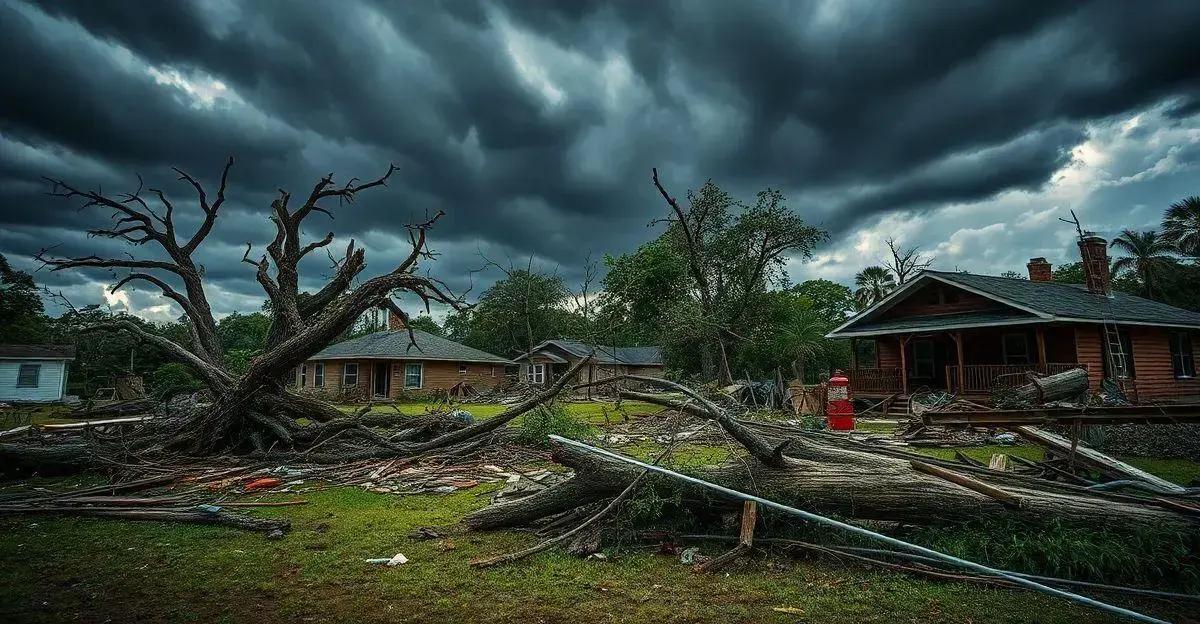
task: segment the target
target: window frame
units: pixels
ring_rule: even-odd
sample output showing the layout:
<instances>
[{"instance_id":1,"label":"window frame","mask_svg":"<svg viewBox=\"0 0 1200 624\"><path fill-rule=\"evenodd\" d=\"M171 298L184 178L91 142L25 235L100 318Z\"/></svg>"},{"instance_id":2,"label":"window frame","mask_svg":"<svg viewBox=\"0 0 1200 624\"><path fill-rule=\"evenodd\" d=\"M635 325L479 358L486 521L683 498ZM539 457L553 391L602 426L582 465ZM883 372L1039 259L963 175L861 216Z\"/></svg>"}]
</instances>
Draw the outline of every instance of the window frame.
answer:
<instances>
[{"instance_id":1,"label":"window frame","mask_svg":"<svg viewBox=\"0 0 1200 624\"><path fill-rule=\"evenodd\" d=\"M458 370L458 374L463 375L468 373L469 367L467 363L459 363Z\"/></svg>"},{"instance_id":2,"label":"window frame","mask_svg":"<svg viewBox=\"0 0 1200 624\"><path fill-rule=\"evenodd\" d=\"M35 389L40 388L40 372L42 367L42 363L21 363L18 368L16 387L26 389ZM26 370L32 371L32 383L23 383L23 376Z\"/></svg>"},{"instance_id":3,"label":"window frame","mask_svg":"<svg viewBox=\"0 0 1200 624\"><path fill-rule=\"evenodd\" d=\"M526 382L534 384L545 384L545 370L546 364L542 363L529 363L529 368L526 374Z\"/></svg>"},{"instance_id":4,"label":"window frame","mask_svg":"<svg viewBox=\"0 0 1200 624\"><path fill-rule=\"evenodd\" d=\"M1185 331L1178 331L1169 333L1169 346L1173 375L1175 379L1194 379L1196 375L1194 352L1190 333Z\"/></svg>"},{"instance_id":5,"label":"window frame","mask_svg":"<svg viewBox=\"0 0 1200 624\"><path fill-rule=\"evenodd\" d=\"M404 362L403 377L403 389L410 390L419 389L423 388L424 374L424 362ZM418 380L416 385L410 385L409 379L410 375L410 367L417 367Z\"/></svg>"},{"instance_id":6,"label":"window frame","mask_svg":"<svg viewBox=\"0 0 1200 624\"><path fill-rule=\"evenodd\" d=\"M298 386L302 389L307 387L307 363L302 363L299 368L298 377Z\"/></svg>"},{"instance_id":7,"label":"window frame","mask_svg":"<svg viewBox=\"0 0 1200 624\"><path fill-rule=\"evenodd\" d=\"M1007 332L1002 335L1002 357L1005 365L1026 365L1032 363L1032 354L1030 348L1028 333L1023 332ZM1009 345L1009 338L1019 337L1022 345L1023 354L1015 354L1010 352ZM1023 357L1023 361L1011 361L1017 356Z\"/></svg>"},{"instance_id":8,"label":"window frame","mask_svg":"<svg viewBox=\"0 0 1200 624\"><path fill-rule=\"evenodd\" d=\"M358 384L360 372L358 362L348 362L343 365L342 372L342 386L357 386ZM351 377L353 377L353 383L348 382ZM353 367L353 374L350 373L350 368Z\"/></svg>"},{"instance_id":9,"label":"window frame","mask_svg":"<svg viewBox=\"0 0 1200 624\"><path fill-rule=\"evenodd\" d=\"M325 384L325 366L323 362L318 362L314 364L313 379L313 388L323 388Z\"/></svg>"}]
</instances>

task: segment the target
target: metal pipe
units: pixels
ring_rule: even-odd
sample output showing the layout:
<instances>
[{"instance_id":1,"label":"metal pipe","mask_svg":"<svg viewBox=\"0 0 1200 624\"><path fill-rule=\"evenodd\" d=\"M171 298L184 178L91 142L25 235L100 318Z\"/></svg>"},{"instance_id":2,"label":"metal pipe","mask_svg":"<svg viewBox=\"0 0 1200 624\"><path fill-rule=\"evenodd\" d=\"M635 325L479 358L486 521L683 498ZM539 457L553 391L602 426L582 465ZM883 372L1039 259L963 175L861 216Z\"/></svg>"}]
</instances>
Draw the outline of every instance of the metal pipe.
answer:
<instances>
[{"instance_id":1,"label":"metal pipe","mask_svg":"<svg viewBox=\"0 0 1200 624\"><path fill-rule=\"evenodd\" d=\"M930 557L961 568L984 574L996 576L1023 587L1062 598L1109 613L1123 616L1136 621L1152 624L1170 624L1163 620L1074 593L1058 589L990 567L907 542L853 525L709 482L576 441L552 434L548 438L562 443L712 490L737 499L753 501L761 505L817 523L835 527L852 533Z\"/></svg>"}]
</instances>

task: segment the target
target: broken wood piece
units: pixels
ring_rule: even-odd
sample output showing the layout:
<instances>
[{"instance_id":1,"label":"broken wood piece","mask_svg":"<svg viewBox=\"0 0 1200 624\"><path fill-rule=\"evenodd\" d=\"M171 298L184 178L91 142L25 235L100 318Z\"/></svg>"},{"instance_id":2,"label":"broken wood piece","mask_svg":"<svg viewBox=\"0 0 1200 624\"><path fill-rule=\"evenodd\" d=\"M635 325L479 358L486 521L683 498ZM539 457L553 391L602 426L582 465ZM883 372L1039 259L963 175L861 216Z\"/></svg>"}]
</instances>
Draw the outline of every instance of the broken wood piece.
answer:
<instances>
[{"instance_id":1,"label":"broken wood piece","mask_svg":"<svg viewBox=\"0 0 1200 624\"><path fill-rule=\"evenodd\" d=\"M1004 471L1011 471L1013 467L1010 458L1007 454L999 453L992 455L988 463L988 467L993 470Z\"/></svg>"},{"instance_id":2,"label":"broken wood piece","mask_svg":"<svg viewBox=\"0 0 1200 624\"><path fill-rule=\"evenodd\" d=\"M733 549L714 558L694 566L693 570L698 573L704 573L716 571L752 550L754 531L757 520L757 502L748 500L743 502L743 509L737 545Z\"/></svg>"},{"instance_id":3,"label":"broken wood piece","mask_svg":"<svg viewBox=\"0 0 1200 624\"><path fill-rule=\"evenodd\" d=\"M938 466L915 460L910 462L914 470L940 478L976 492L986 495L1008 505L1021 507L1021 497L963 474L959 473Z\"/></svg>"},{"instance_id":4,"label":"broken wood piece","mask_svg":"<svg viewBox=\"0 0 1200 624\"><path fill-rule=\"evenodd\" d=\"M1184 492L1184 487L1151 474L1083 445L1073 445L1071 441L1053 433L1030 426L1020 426L1015 429L1022 437L1063 457L1070 457L1074 448L1073 459L1088 468L1115 479L1129 479L1147 482L1166 492Z\"/></svg>"}]
</instances>

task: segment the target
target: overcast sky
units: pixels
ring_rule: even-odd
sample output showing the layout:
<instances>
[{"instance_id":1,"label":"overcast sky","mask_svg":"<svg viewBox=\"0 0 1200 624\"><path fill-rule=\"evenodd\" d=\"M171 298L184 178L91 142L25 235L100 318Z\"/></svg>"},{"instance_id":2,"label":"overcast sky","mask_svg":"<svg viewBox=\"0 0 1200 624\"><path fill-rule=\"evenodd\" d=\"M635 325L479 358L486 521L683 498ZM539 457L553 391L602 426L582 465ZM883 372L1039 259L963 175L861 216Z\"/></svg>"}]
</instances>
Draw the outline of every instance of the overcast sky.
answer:
<instances>
[{"instance_id":1,"label":"overcast sky","mask_svg":"<svg viewBox=\"0 0 1200 624\"><path fill-rule=\"evenodd\" d=\"M1170 202L1200 191L1200 2L931 2L533 2L267 2L0 1L0 251L19 267L34 270L33 253L55 243L60 254L122 254L127 249L82 233L106 222L110 214L46 196L45 175L113 193L135 190L138 174L173 198L186 230L199 217L189 188L169 171L177 165L214 188L226 156L236 156L223 218L200 253L216 313L255 310L264 298L249 266L238 262L248 241L260 249L270 238L269 201L280 187L303 196L321 174L370 179L397 165L390 185L309 221L307 234L320 239L328 230L367 247L369 275L388 269L408 248L402 224L439 209L447 213L432 236L440 257L431 270L459 290L482 291L499 273L471 273L487 258L501 263L535 261L574 281L586 257L627 252L661 232L649 222L665 210L649 181L654 166L675 195L710 179L748 201L766 185L785 190L791 208L833 235L812 262L789 264L793 282L820 276L850 284L854 273L879 259L886 236L922 246L937 257L935 267L997 274L1043 255L1055 264L1076 260L1071 228L1056 220L1073 208L1088 227L1109 236L1124 227L1153 229ZM80 305L103 302L159 321L175 314L149 289L105 297L106 275L40 271L36 278ZM314 289L328 270L328 259L312 257L304 285Z\"/></svg>"}]
</instances>

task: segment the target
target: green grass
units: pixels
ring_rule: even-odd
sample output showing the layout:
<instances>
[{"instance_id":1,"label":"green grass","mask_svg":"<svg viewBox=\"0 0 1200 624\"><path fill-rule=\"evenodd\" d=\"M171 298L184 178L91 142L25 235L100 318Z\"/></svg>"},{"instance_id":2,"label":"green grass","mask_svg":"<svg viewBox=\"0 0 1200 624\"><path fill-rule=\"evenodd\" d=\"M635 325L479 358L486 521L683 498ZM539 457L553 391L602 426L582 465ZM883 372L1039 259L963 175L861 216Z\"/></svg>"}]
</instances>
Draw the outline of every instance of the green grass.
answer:
<instances>
[{"instance_id":1,"label":"green grass","mask_svg":"<svg viewBox=\"0 0 1200 624\"><path fill-rule=\"evenodd\" d=\"M595 426L622 422L624 414L631 418L658 413L665 408L649 403L633 401L625 401L619 408L611 403L585 402L562 402L570 414L582 418ZM494 417L505 411L509 406L496 404L460 403L454 404L454 408L469 411L476 419L486 419ZM395 404L395 409L399 409L402 414L419 415L427 413L432 409L444 409L445 405L421 402ZM392 413L393 407L391 404L373 407L372 413ZM340 405L336 407L351 414L362 407L358 405ZM514 424L519 424L519 417Z\"/></svg>"},{"instance_id":2,"label":"green grass","mask_svg":"<svg viewBox=\"0 0 1200 624\"><path fill-rule=\"evenodd\" d=\"M1200 463L1183 459L1164 459L1148 457L1121 457L1122 461L1172 482L1187 486L1195 482L1200 482Z\"/></svg>"},{"instance_id":3,"label":"green grass","mask_svg":"<svg viewBox=\"0 0 1200 624\"><path fill-rule=\"evenodd\" d=\"M960 450L963 454L986 464L994 454L1005 454L1039 462L1044 459L1044 452L1040 447L1029 445L1014 445L1010 446L996 445L981 445L950 448L910 447L915 452L943 459L952 460L956 459L955 452Z\"/></svg>"},{"instance_id":4,"label":"green grass","mask_svg":"<svg viewBox=\"0 0 1200 624\"><path fill-rule=\"evenodd\" d=\"M453 525L468 511L488 503L479 488L450 495L398 497L341 488L306 494L309 505L261 511L264 515L289 516L294 528L282 541L225 528L73 518L10 517L0 521L0 620L8 622L110 621L173 622L613 622L893 622L1026 622L1036 612L1038 622L1106 622L1094 612L1038 595L931 582L820 560L777 560L771 565L757 557L726 575L699 576L672 557L634 549L599 560L581 560L553 551L509 565L481 571L467 566L471 559L510 551L534 543L531 535L513 532L464 533ZM407 533L420 526L449 526L450 537L427 541L409 540ZM402 551L411 562L395 568L367 565L362 559L389 556ZM776 607L802 610L802 614L775 611ZM721 547L709 546L703 551L714 555Z\"/></svg>"}]
</instances>

